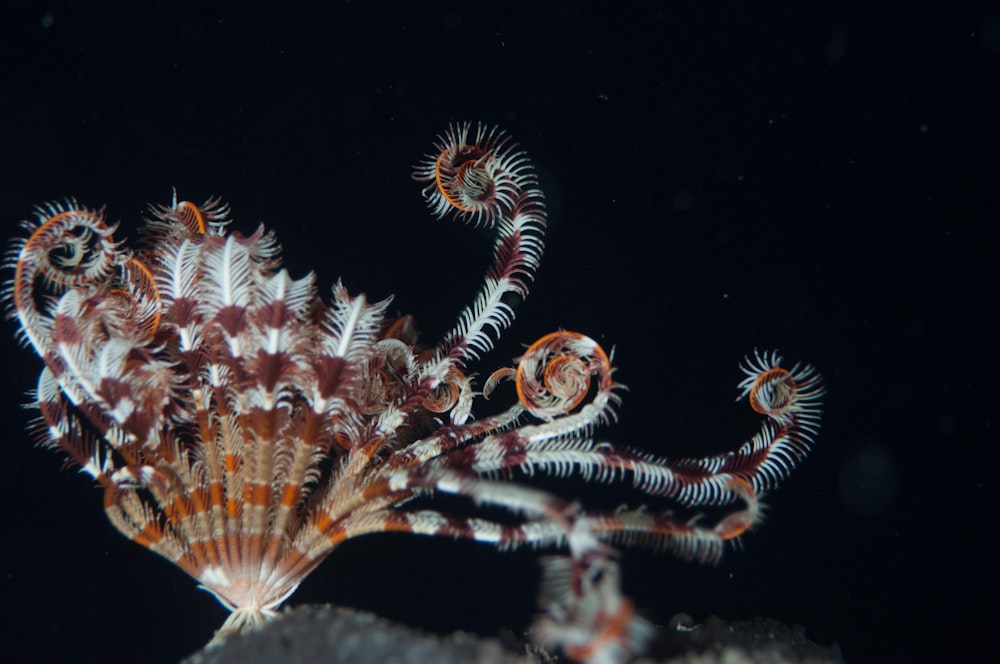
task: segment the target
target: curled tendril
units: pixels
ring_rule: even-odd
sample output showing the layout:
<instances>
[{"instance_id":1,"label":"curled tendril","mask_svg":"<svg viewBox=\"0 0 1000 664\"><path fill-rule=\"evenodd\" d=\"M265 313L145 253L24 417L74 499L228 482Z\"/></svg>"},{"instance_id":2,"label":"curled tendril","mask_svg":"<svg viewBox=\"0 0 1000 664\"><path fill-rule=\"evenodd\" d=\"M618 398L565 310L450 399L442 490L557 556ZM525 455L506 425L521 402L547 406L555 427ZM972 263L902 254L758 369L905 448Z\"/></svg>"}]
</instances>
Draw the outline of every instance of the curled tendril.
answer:
<instances>
[{"instance_id":1,"label":"curled tendril","mask_svg":"<svg viewBox=\"0 0 1000 664\"><path fill-rule=\"evenodd\" d=\"M576 332L560 331L546 335L533 344L520 359L514 377L519 401L524 408L540 419L549 420L572 411L583 402L590 390L592 377L597 377L598 389L605 392L612 388L610 360L605 352L594 340ZM490 377L488 383L494 387L498 380L510 376L509 370L501 370Z\"/></svg>"},{"instance_id":2,"label":"curled tendril","mask_svg":"<svg viewBox=\"0 0 1000 664\"><path fill-rule=\"evenodd\" d=\"M785 410L794 402L797 390L796 384L788 370L779 367L768 370L757 377L750 391L748 400L753 410L758 413L775 417Z\"/></svg>"},{"instance_id":3,"label":"curled tendril","mask_svg":"<svg viewBox=\"0 0 1000 664\"><path fill-rule=\"evenodd\" d=\"M16 288L29 288L37 275L44 279L46 287L59 291L106 278L123 262L123 255L118 251L112 235L117 226L108 226L102 212L75 207L70 201L66 206L56 204L37 210L39 224L23 247L17 266ZM28 297L28 291L18 295Z\"/></svg>"},{"instance_id":4,"label":"curled tendril","mask_svg":"<svg viewBox=\"0 0 1000 664\"><path fill-rule=\"evenodd\" d=\"M424 190L424 195L433 214L440 218L453 214L477 226L493 226L497 218L515 206L521 193L534 182L530 164L505 132L496 127L477 125L474 132L470 123L451 125L435 144L437 154L429 154L415 169L413 176L415 180L429 183Z\"/></svg>"},{"instance_id":5,"label":"curled tendril","mask_svg":"<svg viewBox=\"0 0 1000 664\"><path fill-rule=\"evenodd\" d=\"M16 314L21 324L21 332L26 340L37 348L48 348L52 340L53 324L49 312L43 312L42 297L46 295L58 295L76 289L93 290L93 286L105 283L128 258L129 253L120 249L112 237L116 227L106 224L103 212L79 207L75 201L69 200L63 203L52 203L35 209L37 220L24 223L24 227L32 233L23 243L15 244L17 255L14 275L10 288Z\"/></svg>"},{"instance_id":6,"label":"curled tendril","mask_svg":"<svg viewBox=\"0 0 1000 664\"><path fill-rule=\"evenodd\" d=\"M782 424L790 421L805 408L811 411L824 392L818 375L813 367L796 365L790 371L780 366L781 358L776 352L755 353L753 357L748 357L740 367L747 376L738 386L741 392L738 398L746 397L753 410Z\"/></svg>"},{"instance_id":7,"label":"curled tendril","mask_svg":"<svg viewBox=\"0 0 1000 664\"><path fill-rule=\"evenodd\" d=\"M424 408L435 413L443 413L451 411L451 421L456 424L462 424L467 420L471 412L472 393L470 379L462 372L451 366L446 377L423 403Z\"/></svg>"},{"instance_id":8,"label":"curled tendril","mask_svg":"<svg viewBox=\"0 0 1000 664\"><path fill-rule=\"evenodd\" d=\"M167 237L187 237L196 238L211 234L221 235L225 226L230 223L230 211L229 206L216 197L210 198L200 205L187 201L178 201L175 192L173 202L169 205L151 205L149 210L152 216L148 218L145 233L159 239Z\"/></svg>"}]
</instances>

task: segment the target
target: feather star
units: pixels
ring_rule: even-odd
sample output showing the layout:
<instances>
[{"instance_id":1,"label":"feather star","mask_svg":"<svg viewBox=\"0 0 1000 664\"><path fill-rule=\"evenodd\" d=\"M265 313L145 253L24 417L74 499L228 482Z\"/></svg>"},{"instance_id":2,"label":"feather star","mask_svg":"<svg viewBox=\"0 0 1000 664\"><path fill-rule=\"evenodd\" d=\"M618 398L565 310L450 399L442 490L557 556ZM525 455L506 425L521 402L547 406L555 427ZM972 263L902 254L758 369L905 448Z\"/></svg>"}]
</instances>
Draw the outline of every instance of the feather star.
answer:
<instances>
[{"instance_id":1,"label":"feather star","mask_svg":"<svg viewBox=\"0 0 1000 664\"><path fill-rule=\"evenodd\" d=\"M785 369L775 352L754 353L742 366L741 394L764 419L759 433L733 452L701 459L667 459L597 440L594 429L612 420L621 395L608 354L593 339L567 330L551 333L530 346L515 366L494 371L477 393L464 369L487 352L515 317L510 300L524 298L542 256L546 218L542 195L528 157L500 129L464 124L450 127L414 171L432 213L493 230L493 257L482 286L450 331L435 346L419 347L412 318L387 316L389 301L371 302L336 283L328 305L318 294L313 274L295 280L282 268L276 235L262 226L248 236L230 229L229 208L214 198L199 206L182 200L152 209L134 250L117 241L103 213L68 200L40 206L10 253L6 297L21 338L45 360L34 397L39 441L62 452L104 488L104 511L118 531L180 567L231 611L217 639L270 619L304 579L343 541L366 534L392 532L471 539L503 549L540 546L565 552L546 561L535 638L578 662L619 662L640 651L651 630L620 590L615 544L636 544L670 551L684 559L717 562L724 546L761 521L760 496L775 487L807 453L818 432L823 391L818 374L807 364ZM713 524L639 507L598 513L520 481L537 473L605 483L630 482L639 494L671 499L684 507L735 505ZM510 511L514 523L458 516L412 506L414 497L449 494ZM514 381L518 401L496 415L473 417L473 405L507 379Z\"/></svg>"}]
</instances>

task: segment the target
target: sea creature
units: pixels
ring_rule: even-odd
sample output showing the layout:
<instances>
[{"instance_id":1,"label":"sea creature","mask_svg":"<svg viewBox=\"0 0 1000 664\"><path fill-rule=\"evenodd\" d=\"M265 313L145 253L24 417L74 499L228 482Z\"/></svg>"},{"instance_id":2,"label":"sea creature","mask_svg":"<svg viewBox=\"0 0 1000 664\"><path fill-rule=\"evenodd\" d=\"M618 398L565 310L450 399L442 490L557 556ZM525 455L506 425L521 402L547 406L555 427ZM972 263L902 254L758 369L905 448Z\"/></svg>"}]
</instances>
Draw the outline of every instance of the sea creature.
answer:
<instances>
[{"instance_id":1,"label":"sea creature","mask_svg":"<svg viewBox=\"0 0 1000 664\"><path fill-rule=\"evenodd\" d=\"M152 206L135 249L117 240L103 213L69 199L40 206L11 251L6 296L21 339L45 360L31 404L40 412L36 434L43 445L57 449L104 487L105 513L121 533L179 566L232 612L218 636L251 627L273 616L306 576L347 538L392 531L477 540L504 549L533 545L568 552L547 561L537 637L581 662L619 661L638 651L650 630L621 592L614 542L667 549L684 558L716 562L725 544L753 527L760 519L759 496L776 486L806 454L819 430L821 383L811 366L783 368L776 352L755 353L744 365L740 393L765 420L759 433L734 452L702 459L667 460L596 439L594 430L614 419L621 386L614 382L611 356L582 333L558 330L533 343L513 367L496 370L477 392L465 370L487 352L515 317L511 302L525 297L542 255L546 218L543 197L527 155L500 129L463 124L450 127L414 171L432 213L493 230L493 258L478 294L439 343L421 347L411 317L390 318L388 300L374 303L335 284L328 304L320 296L312 273L294 280L282 266L277 237L262 226L248 235L232 230L228 206L213 198L199 206L175 197L168 206ZM641 507L596 513L523 482L536 473L632 484L639 494L670 498L686 507L740 505L710 524ZM412 505L415 497L447 493L511 511L516 523L458 516ZM518 402L493 415L474 417L475 404L507 379L514 381Z\"/></svg>"}]
</instances>

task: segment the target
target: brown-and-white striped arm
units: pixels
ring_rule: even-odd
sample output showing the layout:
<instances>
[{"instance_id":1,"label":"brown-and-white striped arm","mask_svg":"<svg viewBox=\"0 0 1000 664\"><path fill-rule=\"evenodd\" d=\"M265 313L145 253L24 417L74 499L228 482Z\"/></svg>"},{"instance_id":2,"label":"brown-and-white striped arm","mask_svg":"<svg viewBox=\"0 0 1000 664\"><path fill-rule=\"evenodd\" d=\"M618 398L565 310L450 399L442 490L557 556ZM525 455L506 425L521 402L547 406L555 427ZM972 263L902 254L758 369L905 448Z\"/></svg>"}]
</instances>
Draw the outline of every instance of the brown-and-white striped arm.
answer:
<instances>
[{"instance_id":1,"label":"brown-and-white striped arm","mask_svg":"<svg viewBox=\"0 0 1000 664\"><path fill-rule=\"evenodd\" d=\"M474 225L492 228L495 232L493 259L482 286L474 301L459 314L457 323L436 347L433 357L461 365L482 355L493 347L496 337L513 322L514 314L506 299L512 295L523 298L538 267L544 247L546 218L542 192L538 187L532 163L504 131L478 124L473 132L471 123L451 125L435 144L435 153L429 154L414 168L413 179L427 183L423 193L433 214L440 218L451 215Z\"/></svg>"}]
</instances>

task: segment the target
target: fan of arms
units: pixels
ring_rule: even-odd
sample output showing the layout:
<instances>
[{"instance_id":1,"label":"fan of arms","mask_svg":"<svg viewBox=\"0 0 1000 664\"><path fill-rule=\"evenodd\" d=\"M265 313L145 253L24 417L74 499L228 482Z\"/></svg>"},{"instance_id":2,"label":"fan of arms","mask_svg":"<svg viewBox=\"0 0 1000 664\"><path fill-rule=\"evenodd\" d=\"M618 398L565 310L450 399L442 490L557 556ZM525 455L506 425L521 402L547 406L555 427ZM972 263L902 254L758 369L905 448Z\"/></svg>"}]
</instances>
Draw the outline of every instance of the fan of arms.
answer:
<instances>
[{"instance_id":1,"label":"fan of arms","mask_svg":"<svg viewBox=\"0 0 1000 664\"><path fill-rule=\"evenodd\" d=\"M742 365L741 395L763 419L759 432L734 452L698 459L667 459L597 440L594 431L613 420L621 394L608 353L584 334L557 330L532 344L514 366L495 370L477 392L466 372L515 319L509 302L525 296L542 257L546 210L530 160L504 131L480 125L452 125L413 171L432 214L492 230L493 257L477 295L436 346L419 346L411 317L389 318L389 301L371 302L335 283L328 303L319 295L313 273L294 280L282 266L277 236L262 226L247 236L231 229L229 207L212 198L200 206L183 200L151 208L134 249L117 240L103 213L67 200L40 206L9 253L6 298L21 339L44 359L32 404L40 414L35 427L40 444L59 450L103 487L106 515L121 533L181 568L232 612L215 639L267 621L341 541L367 534L393 532L470 539L505 549L536 547L561 552L546 560L535 639L579 662L621 662L641 651L652 630L621 591L615 544L635 544L669 551L684 559L716 563L725 546L761 521L760 496L775 487L805 457L819 431L823 390L818 373L808 364L784 368L777 352L756 352ZM630 483L639 495L669 499L686 508L716 507L721 515L713 524L643 507L594 512L520 480L535 474L578 477L598 483ZM511 512L512 522L454 515L413 505L414 497L445 493ZM476 404L506 380L514 381L518 401L497 414L475 417Z\"/></svg>"}]
</instances>

